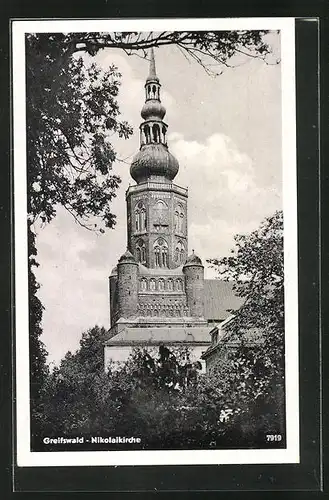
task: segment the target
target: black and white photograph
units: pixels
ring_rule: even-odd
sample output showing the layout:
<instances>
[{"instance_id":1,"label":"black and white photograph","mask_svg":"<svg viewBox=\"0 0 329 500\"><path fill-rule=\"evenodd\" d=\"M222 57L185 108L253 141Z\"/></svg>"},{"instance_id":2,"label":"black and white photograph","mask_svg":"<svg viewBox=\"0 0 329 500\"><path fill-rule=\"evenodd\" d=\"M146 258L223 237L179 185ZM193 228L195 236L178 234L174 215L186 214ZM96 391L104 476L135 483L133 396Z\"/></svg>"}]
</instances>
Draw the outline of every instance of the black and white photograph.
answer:
<instances>
[{"instance_id":1,"label":"black and white photograph","mask_svg":"<svg viewBox=\"0 0 329 500\"><path fill-rule=\"evenodd\" d=\"M13 87L16 319L16 382L17 458L19 466L277 463L299 463L297 227L294 44L294 19L228 19L14 21L13 26Z\"/></svg>"}]
</instances>

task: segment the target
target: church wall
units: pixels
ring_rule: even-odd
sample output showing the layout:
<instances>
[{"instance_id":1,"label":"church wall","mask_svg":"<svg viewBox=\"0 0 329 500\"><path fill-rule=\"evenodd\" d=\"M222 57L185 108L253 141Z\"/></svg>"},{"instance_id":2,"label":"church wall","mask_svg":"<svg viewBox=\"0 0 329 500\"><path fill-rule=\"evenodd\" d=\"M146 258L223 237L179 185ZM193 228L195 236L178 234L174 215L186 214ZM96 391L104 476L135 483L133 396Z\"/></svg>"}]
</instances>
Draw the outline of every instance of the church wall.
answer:
<instances>
[{"instance_id":1,"label":"church wall","mask_svg":"<svg viewBox=\"0 0 329 500\"><path fill-rule=\"evenodd\" d=\"M104 364L105 370L113 363L117 368L124 364L132 353L134 349L140 347L147 350L153 356L157 357L158 353L158 346L153 344L154 345L146 345L141 346L137 345L125 346L105 346L104 353ZM208 346L208 345L194 345L188 347L190 354L190 362L200 361L202 368L202 373L206 373L206 364L204 360L200 359L203 352L205 352ZM168 349L174 349L180 346L171 345L167 345ZM187 346L185 343L184 347Z\"/></svg>"},{"instance_id":2,"label":"church wall","mask_svg":"<svg viewBox=\"0 0 329 500\"><path fill-rule=\"evenodd\" d=\"M133 350L133 347L129 346L105 346L104 353L104 366L106 371L113 362L116 365L125 363Z\"/></svg>"},{"instance_id":3,"label":"church wall","mask_svg":"<svg viewBox=\"0 0 329 500\"><path fill-rule=\"evenodd\" d=\"M158 316L177 317L188 316L188 311L186 298L185 294L173 294L168 296L168 294L139 294L138 305L138 313L142 316Z\"/></svg>"}]
</instances>

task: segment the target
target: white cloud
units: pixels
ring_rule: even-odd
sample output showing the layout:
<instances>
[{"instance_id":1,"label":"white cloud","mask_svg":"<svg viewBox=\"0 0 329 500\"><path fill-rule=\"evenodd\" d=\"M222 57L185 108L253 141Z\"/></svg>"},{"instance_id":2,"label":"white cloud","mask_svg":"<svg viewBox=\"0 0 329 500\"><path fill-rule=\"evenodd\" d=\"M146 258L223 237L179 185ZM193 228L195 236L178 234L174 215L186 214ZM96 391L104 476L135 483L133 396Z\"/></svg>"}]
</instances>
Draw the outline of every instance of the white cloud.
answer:
<instances>
[{"instance_id":1,"label":"white cloud","mask_svg":"<svg viewBox=\"0 0 329 500\"><path fill-rule=\"evenodd\" d=\"M222 242L218 248L227 248L226 241L231 240L232 231L225 231L223 236L217 229L219 223L227 225L236 232L245 232L249 227L259 223L263 218L281 207L281 197L275 185L265 189L257 184L252 160L248 155L238 149L233 140L224 134L216 133L207 138L204 142L192 141L187 141L180 135L172 135L171 149L180 161L180 171L175 182L189 186L189 221L200 228L213 227L212 241L217 238Z\"/></svg>"}]
</instances>

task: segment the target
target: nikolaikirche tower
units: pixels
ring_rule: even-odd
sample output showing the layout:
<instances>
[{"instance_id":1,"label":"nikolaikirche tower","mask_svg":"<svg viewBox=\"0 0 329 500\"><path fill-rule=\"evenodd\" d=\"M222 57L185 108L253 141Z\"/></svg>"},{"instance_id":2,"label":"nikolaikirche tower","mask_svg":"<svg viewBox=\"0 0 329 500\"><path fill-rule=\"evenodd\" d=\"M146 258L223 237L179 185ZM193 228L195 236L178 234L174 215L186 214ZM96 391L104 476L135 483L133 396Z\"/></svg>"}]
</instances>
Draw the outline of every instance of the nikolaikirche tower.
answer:
<instances>
[{"instance_id":1,"label":"nikolaikirche tower","mask_svg":"<svg viewBox=\"0 0 329 500\"><path fill-rule=\"evenodd\" d=\"M178 162L168 149L167 138L168 125L164 121L166 111L160 99L161 84L156 72L153 48L151 49L149 74L145 84L145 102L141 110L142 122L140 126L140 149L132 161L130 174L137 184L129 187L126 193L127 209L127 250L120 258L110 277L111 328L109 338L105 348L105 365L108 359L123 360L135 345L152 346L162 343L189 343L205 350L209 344L209 327L205 318L204 297L204 268L200 258L193 252L188 258L188 226L187 222L188 208L188 190L173 183L179 169Z\"/></svg>"},{"instance_id":2,"label":"nikolaikirche tower","mask_svg":"<svg viewBox=\"0 0 329 500\"><path fill-rule=\"evenodd\" d=\"M167 142L167 124L163 121L166 111L160 100L160 90L161 86L155 70L154 55L151 51L150 73L145 83L145 103L141 111L141 115L144 120L140 126L140 150L133 160L130 170L131 176L138 185L129 188L126 195L128 219L128 246L137 261L149 268L160 269L174 269L186 261L187 241L187 189L179 187L172 182L179 170L179 166L175 157L169 152Z\"/></svg>"}]
</instances>

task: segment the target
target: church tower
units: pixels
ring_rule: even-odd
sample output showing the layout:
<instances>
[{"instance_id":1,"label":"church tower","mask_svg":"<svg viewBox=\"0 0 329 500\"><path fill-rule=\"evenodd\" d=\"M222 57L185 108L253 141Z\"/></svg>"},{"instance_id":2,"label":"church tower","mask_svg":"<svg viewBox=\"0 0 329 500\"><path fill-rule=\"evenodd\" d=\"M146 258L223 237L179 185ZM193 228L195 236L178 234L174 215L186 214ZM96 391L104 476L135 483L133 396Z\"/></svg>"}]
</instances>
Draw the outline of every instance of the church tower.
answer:
<instances>
[{"instance_id":1,"label":"church tower","mask_svg":"<svg viewBox=\"0 0 329 500\"><path fill-rule=\"evenodd\" d=\"M130 172L137 185L129 188L126 193L128 222L127 226L128 236L128 248L134 256L136 261L148 268L167 269L175 269L185 262L187 255L187 189L176 185L172 182L177 174L179 169L178 161L169 151L166 138L168 126L164 121L166 110L161 102L160 92L161 86L156 72L153 48L151 50L150 69L145 85L145 103L142 108L141 113L143 120L140 126L140 150L134 158L131 165Z\"/></svg>"},{"instance_id":2,"label":"church tower","mask_svg":"<svg viewBox=\"0 0 329 500\"><path fill-rule=\"evenodd\" d=\"M169 151L167 140L168 124L164 121L166 110L161 101L161 85L157 75L153 49L150 50L149 74L145 83L145 102L141 110L142 121L140 125L140 147L131 164L130 173L136 184L129 187L126 192L127 214L127 249L112 272L110 278L111 336L115 336L123 326L130 330L129 335L137 335L136 328L184 327L203 326L207 324L204 315L204 269L200 258L193 254L188 257L188 236L187 211L188 189L173 182L179 170L178 160Z\"/></svg>"},{"instance_id":3,"label":"church tower","mask_svg":"<svg viewBox=\"0 0 329 500\"><path fill-rule=\"evenodd\" d=\"M104 348L104 369L126 362L136 347L149 350L152 354L163 344L171 348L183 348L189 362L200 361L205 371L205 364L202 355L210 345L210 332L215 325L226 319L235 306L233 289L229 283L218 280L205 280L203 261L193 252L188 257L188 189L173 183L180 168L178 162L169 150L167 139L168 124L164 121L166 110L161 101L161 84L156 72L154 53L151 48L149 74L145 83L145 101L141 110L140 147L131 164L130 173L136 184L129 187L126 192L127 214L127 248L112 271L109 278L111 326Z\"/></svg>"}]
</instances>

